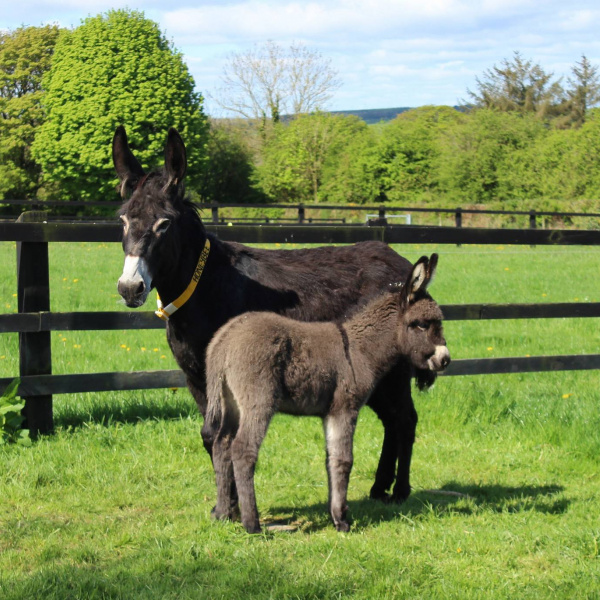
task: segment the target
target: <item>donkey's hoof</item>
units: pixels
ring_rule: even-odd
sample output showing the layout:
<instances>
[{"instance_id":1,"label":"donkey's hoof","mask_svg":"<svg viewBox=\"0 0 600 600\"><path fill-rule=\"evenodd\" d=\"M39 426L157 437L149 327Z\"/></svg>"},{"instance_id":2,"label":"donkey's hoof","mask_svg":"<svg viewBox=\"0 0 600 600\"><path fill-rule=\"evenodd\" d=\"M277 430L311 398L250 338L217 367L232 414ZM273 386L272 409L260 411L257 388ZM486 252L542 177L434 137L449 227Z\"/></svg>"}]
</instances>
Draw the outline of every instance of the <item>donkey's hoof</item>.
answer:
<instances>
[{"instance_id":1,"label":"donkey's hoof","mask_svg":"<svg viewBox=\"0 0 600 600\"><path fill-rule=\"evenodd\" d=\"M390 496L385 490L377 488L373 486L370 491L370 498L374 500L378 500L384 502L389 502Z\"/></svg>"},{"instance_id":2,"label":"donkey's hoof","mask_svg":"<svg viewBox=\"0 0 600 600\"><path fill-rule=\"evenodd\" d=\"M409 498L411 491L410 485L409 487L398 489L394 489L393 493L389 499L389 502L399 504L405 502Z\"/></svg>"}]
</instances>

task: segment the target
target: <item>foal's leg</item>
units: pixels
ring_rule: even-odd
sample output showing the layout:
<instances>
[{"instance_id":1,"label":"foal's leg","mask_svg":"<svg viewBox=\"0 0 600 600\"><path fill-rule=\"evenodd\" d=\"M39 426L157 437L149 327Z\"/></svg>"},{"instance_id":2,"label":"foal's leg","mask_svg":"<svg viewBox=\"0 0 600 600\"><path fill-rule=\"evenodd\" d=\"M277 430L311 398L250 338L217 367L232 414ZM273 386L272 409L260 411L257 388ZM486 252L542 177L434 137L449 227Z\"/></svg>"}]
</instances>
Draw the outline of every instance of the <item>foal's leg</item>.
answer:
<instances>
[{"instance_id":1,"label":"foal's leg","mask_svg":"<svg viewBox=\"0 0 600 600\"><path fill-rule=\"evenodd\" d=\"M330 514L337 531L348 532L350 527L347 521L347 493L350 474L353 463L353 438L357 417L357 411L346 410L331 414L322 419L326 438L327 462L327 468L329 487L329 506Z\"/></svg>"},{"instance_id":2,"label":"foal's leg","mask_svg":"<svg viewBox=\"0 0 600 600\"><path fill-rule=\"evenodd\" d=\"M265 410L261 411L254 403L251 413L242 415L239 428L231 449L235 478L241 506L241 517L242 523L248 533L257 533L261 531L255 493L254 474L260 446L266 434L272 413Z\"/></svg>"},{"instance_id":3,"label":"foal's leg","mask_svg":"<svg viewBox=\"0 0 600 600\"><path fill-rule=\"evenodd\" d=\"M214 519L225 519L234 520L239 516L238 501L237 494L232 494L232 487L231 483L234 479L233 467L231 451L232 444L235 433L230 430L228 431L219 433L214 441L213 450L213 464L216 478L217 496L217 502L211 513Z\"/></svg>"}]
</instances>

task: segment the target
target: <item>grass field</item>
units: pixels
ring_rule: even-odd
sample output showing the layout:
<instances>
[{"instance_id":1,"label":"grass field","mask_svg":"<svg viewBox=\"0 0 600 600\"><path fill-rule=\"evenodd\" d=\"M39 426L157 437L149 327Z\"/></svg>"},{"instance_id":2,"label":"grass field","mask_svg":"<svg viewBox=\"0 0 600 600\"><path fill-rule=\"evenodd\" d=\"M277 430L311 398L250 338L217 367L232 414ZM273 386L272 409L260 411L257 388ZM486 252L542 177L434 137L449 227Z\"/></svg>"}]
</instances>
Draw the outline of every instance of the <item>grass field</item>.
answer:
<instances>
[{"instance_id":1,"label":"grass field","mask_svg":"<svg viewBox=\"0 0 600 600\"><path fill-rule=\"evenodd\" d=\"M292 524L294 531L270 531L249 537L239 524L211 522L209 514L216 498L212 470L200 439L201 420L186 389L55 396L56 435L39 440L30 448L0 447L0 599L28 598L76 599L85 598L595 598L600 597L600 379L597 372L552 373L440 378L432 391L414 394L420 418L412 472L413 496L400 507L367 500L381 446L382 428L369 408L361 413L355 444L355 462L348 496L353 524L350 534L337 534L326 515L327 490L322 432L319 420L276 416L263 447L255 479L262 520ZM397 247L410 260L435 250L441 254L438 275L430 290L439 303L600 301L600 254L596 248L410 246ZM446 323L446 335L453 358L546 354L597 353L600 347L600 326L595 318ZM50 257L52 310L126 310L117 303L116 282L123 262L120 246L110 244L52 244ZM175 368L162 331L52 333L54 373ZM16 309L15 245L3 242L0 246L0 290L4 313ZM0 378L17 374L17 335L0 335Z\"/></svg>"}]
</instances>

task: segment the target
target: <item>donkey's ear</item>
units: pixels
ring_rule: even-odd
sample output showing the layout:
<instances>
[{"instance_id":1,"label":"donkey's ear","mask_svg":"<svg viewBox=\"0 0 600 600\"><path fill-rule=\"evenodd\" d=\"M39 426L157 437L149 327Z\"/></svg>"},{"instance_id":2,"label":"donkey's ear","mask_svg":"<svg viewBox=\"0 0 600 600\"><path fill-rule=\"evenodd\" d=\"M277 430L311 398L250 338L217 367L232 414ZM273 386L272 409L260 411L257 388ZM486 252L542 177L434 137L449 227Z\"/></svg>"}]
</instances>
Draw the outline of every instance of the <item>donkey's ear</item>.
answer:
<instances>
[{"instance_id":1,"label":"donkey's ear","mask_svg":"<svg viewBox=\"0 0 600 600\"><path fill-rule=\"evenodd\" d=\"M117 127L113 138L112 151L113 163L120 182L119 191L121 196L125 197L127 189L133 190L138 182L145 174L140 164L134 156L129 147L126 132L124 127L121 125Z\"/></svg>"},{"instance_id":2,"label":"donkey's ear","mask_svg":"<svg viewBox=\"0 0 600 600\"><path fill-rule=\"evenodd\" d=\"M184 143L179 133L174 128L170 128L165 149L165 168L168 178L168 182L167 186L180 184L184 178L187 166L186 151Z\"/></svg>"},{"instance_id":3,"label":"donkey's ear","mask_svg":"<svg viewBox=\"0 0 600 600\"><path fill-rule=\"evenodd\" d=\"M403 288L403 297L406 301L411 302L419 291L425 290L428 279L427 279L429 260L426 256L422 256L414 265L408 277L405 285Z\"/></svg>"}]
</instances>

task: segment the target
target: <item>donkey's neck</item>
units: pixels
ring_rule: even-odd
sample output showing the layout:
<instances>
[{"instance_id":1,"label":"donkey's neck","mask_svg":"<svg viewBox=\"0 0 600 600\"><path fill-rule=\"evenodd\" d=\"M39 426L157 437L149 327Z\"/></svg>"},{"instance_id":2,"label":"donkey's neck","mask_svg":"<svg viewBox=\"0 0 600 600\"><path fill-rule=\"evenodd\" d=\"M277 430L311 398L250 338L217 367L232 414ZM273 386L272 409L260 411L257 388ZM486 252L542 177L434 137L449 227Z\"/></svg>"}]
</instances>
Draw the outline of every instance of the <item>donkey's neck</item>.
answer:
<instances>
[{"instance_id":1,"label":"donkey's neck","mask_svg":"<svg viewBox=\"0 0 600 600\"><path fill-rule=\"evenodd\" d=\"M178 240L180 244L177 260L174 260L164 268L156 278L154 283L164 305L172 302L184 292L190 283L197 266L200 255L203 249L206 236L204 228L200 221L186 224L185 228L178 232Z\"/></svg>"},{"instance_id":2,"label":"donkey's neck","mask_svg":"<svg viewBox=\"0 0 600 600\"><path fill-rule=\"evenodd\" d=\"M348 335L348 341L350 352L360 354L360 360L367 364L372 372L378 377L388 371L398 358L398 332L397 332L400 308L398 294L385 293L371 302L343 325Z\"/></svg>"}]
</instances>

